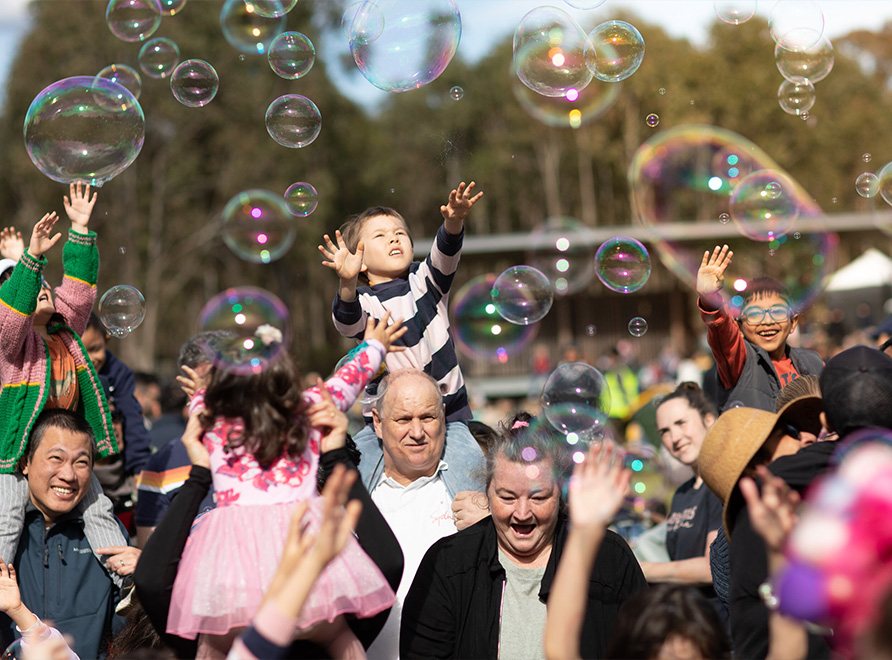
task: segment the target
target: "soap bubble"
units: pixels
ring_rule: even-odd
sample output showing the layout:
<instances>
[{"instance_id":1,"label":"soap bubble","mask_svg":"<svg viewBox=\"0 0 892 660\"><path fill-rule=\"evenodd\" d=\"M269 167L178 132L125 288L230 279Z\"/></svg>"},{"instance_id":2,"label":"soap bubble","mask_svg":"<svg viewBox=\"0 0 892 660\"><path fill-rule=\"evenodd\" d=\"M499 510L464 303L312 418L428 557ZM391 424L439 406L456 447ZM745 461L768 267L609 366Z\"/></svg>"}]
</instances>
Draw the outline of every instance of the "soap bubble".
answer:
<instances>
[{"instance_id":1,"label":"soap bubble","mask_svg":"<svg viewBox=\"0 0 892 660\"><path fill-rule=\"evenodd\" d=\"M877 174L878 180L878 190L883 199L889 204L892 205L892 162L885 165Z\"/></svg>"},{"instance_id":2,"label":"soap bubble","mask_svg":"<svg viewBox=\"0 0 892 660\"><path fill-rule=\"evenodd\" d=\"M458 86L453 86L450 90L449 94L453 101L457 101L461 100L464 95L464 91L462 87Z\"/></svg>"},{"instance_id":3,"label":"soap bubble","mask_svg":"<svg viewBox=\"0 0 892 660\"><path fill-rule=\"evenodd\" d=\"M153 34L160 26L162 14L162 8L159 0L109 0L106 11L106 22L111 32L121 40L129 42L143 41Z\"/></svg>"},{"instance_id":4,"label":"soap bubble","mask_svg":"<svg viewBox=\"0 0 892 660\"><path fill-rule=\"evenodd\" d=\"M863 153L861 159L866 163L870 162L872 157L870 153Z\"/></svg>"},{"instance_id":5,"label":"soap bubble","mask_svg":"<svg viewBox=\"0 0 892 660\"><path fill-rule=\"evenodd\" d=\"M742 235L757 241L770 241L788 233L799 216L799 210L794 183L783 171L767 170L760 170L750 174L742 180L732 193L729 204L731 216Z\"/></svg>"},{"instance_id":6,"label":"soap bubble","mask_svg":"<svg viewBox=\"0 0 892 660\"><path fill-rule=\"evenodd\" d=\"M139 99L141 92L141 78L138 72L131 67L125 64L113 64L103 68L96 76L121 85L131 92L135 99Z\"/></svg>"},{"instance_id":7,"label":"soap bubble","mask_svg":"<svg viewBox=\"0 0 892 660\"><path fill-rule=\"evenodd\" d=\"M871 198L875 196L879 189L879 180L876 174L865 172L857 177L855 185L856 190L859 195L866 198Z\"/></svg>"},{"instance_id":8,"label":"soap bubble","mask_svg":"<svg viewBox=\"0 0 892 660\"><path fill-rule=\"evenodd\" d=\"M646 320L641 317L634 317L629 322L628 327L629 333L636 337L642 337L648 331L648 325Z\"/></svg>"},{"instance_id":9,"label":"soap bubble","mask_svg":"<svg viewBox=\"0 0 892 660\"><path fill-rule=\"evenodd\" d=\"M23 131L26 150L32 161L43 174L56 181L68 183L81 181L100 186L127 168L137 157L143 145L145 133L145 120L143 111L135 97L121 85L97 77L72 77L56 82L42 90L33 100L26 114Z\"/></svg>"},{"instance_id":10,"label":"soap bubble","mask_svg":"<svg viewBox=\"0 0 892 660\"><path fill-rule=\"evenodd\" d=\"M265 18L254 11L248 11L245 0L225 0L220 12L220 24L223 35L227 42L243 54L262 54L266 52L276 36L285 31L288 17L282 16L275 18Z\"/></svg>"},{"instance_id":11,"label":"soap bubble","mask_svg":"<svg viewBox=\"0 0 892 660\"><path fill-rule=\"evenodd\" d=\"M452 332L457 350L468 358L485 360L504 364L510 359L516 359L536 336L539 325L519 325L507 322L498 314L491 293L497 277L493 273L472 278L453 295L451 306Z\"/></svg>"},{"instance_id":12,"label":"soap bubble","mask_svg":"<svg viewBox=\"0 0 892 660\"><path fill-rule=\"evenodd\" d=\"M199 331L222 331L220 336L215 337L209 347L214 355L214 364L219 369L239 375L257 374L283 356L288 350L292 337L292 328L288 309L278 297L268 291L254 287L238 287L224 290L209 300L202 309L199 316Z\"/></svg>"},{"instance_id":13,"label":"soap bubble","mask_svg":"<svg viewBox=\"0 0 892 660\"><path fill-rule=\"evenodd\" d=\"M780 0L774 5L769 18L769 31L775 43L788 50L795 51L804 51L816 45L823 35L825 22L823 14L818 4L810 0Z\"/></svg>"},{"instance_id":14,"label":"soap bubble","mask_svg":"<svg viewBox=\"0 0 892 660\"><path fill-rule=\"evenodd\" d=\"M521 20L516 29L513 42L514 66L517 76L522 83L538 94L550 97L565 97L572 90L577 93L586 87L592 79L592 74L586 65L585 55L587 40L585 33L569 14L555 7L539 7L528 12Z\"/></svg>"},{"instance_id":15,"label":"soap bubble","mask_svg":"<svg viewBox=\"0 0 892 660\"><path fill-rule=\"evenodd\" d=\"M310 71L315 61L315 49L310 39L300 32L283 32L274 39L269 47L268 58L271 69L279 76L286 79L299 79Z\"/></svg>"},{"instance_id":16,"label":"soap bubble","mask_svg":"<svg viewBox=\"0 0 892 660\"><path fill-rule=\"evenodd\" d=\"M529 238L530 249L527 255L526 263L534 267L547 276L556 294L562 296L578 292L584 289L594 277L593 260L596 248L594 231L574 218L564 216L549 219L535 227Z\"/></svg>"},{"instance_id":17,"label":"soap bubble","mask_svg":"<svg viewBox=\"0 0 892 660\"><path fill-rule=\"evenodd\" d=\"M341 27L350 44L369 44L378 38L383 31L385 21L383 13L376 3L366 0L361 0L347 7L341 19Z\"/></svg>"},{"instance_id":18,"label":"soap bubble","mask_svg":"<svg viewBox=\"0 0 892 660\"><path fill-rule=\"evenodd\" d=\"M756 0L715 0L714 5L715 13L720 20L728 24L737 25L744 23L753 17L755 13L757 4Z\"/></svg>"},{"instance_id":19,"label":"soap bubble","mask_svg":"<svg viewBox=\"0 0 892 660\"><path fill-rule=\"evenodd\" d=\"M421 3L416 0L377 0L374 4L384 17L384 26L379 36L373 40L355 39L351 40L351 49L355 63L364 77L374 86L388 92L402 92L418 88L435 80L449 65L457 49L461 34L461 17L455 0L431 0ZM359 8L357 17L378 13Z\"/></svg>"},{"instance_id":20,"label":"soap bubble","mask_svg":"<svg viewBox=\"0 0 892 660\"><path fill-rule=\"evenodd\" d=\"M600 24L590 32L585 48L586 65L595 77L606 82L615 82L624 80L635 73L643 60L645 49L644 39L634 26L624 21L612 20Z\"/></svg>"},{"instance_id":21,"label":"soap bubble","mask_svg":"<svg viewBox=\"0 0 892 660\"><path fill-rule=\"evenodd\" d=\"M726 224L730 219L730 214L726 212L724 212L719 215L719 219L722 224Z\"/></svg>"},{"instance_id":22,"label":"soap bubble","mask_svg":"<svg viewBox=\"0 0 892 660\"><path fill-rule=\"evenodd\" d=\"M814 86L810 81L803 78L792 80L784 80L778 88L778 101L782 109L787 113L793 115L802 115L808 112L814 105L816 98Z\"/></svg>"},{"instance_id":23,"label":"soap bubble","mask_svg":"<svg viewBox=\"0 0 892 660\"><path fill-rule=\"evenodd\" d=\"M291 213L282 196L260 189L251 189L239 193L229 200L224 209L222 215L224 243L241 259L255 263L269 263L282 257L292 246L296 237L296 226Z\"/></svg>"},{"instance_id":24,"label":"soap bubble","mask_svg":"<svg viewBox=\"0 0 892 660\"><path fill-rule=\"evenodd\" d=\"M613 106L619 97L622 83L607 83L594 79L581 90L575 90L567 96L551 97L538 94L522 83L518 77L512 74L512 91L523 109L532 117L549 126L565 128L578 128L599 118Z\"/></svg>"},{"instance_id":25,"label":"soap bubble","mask_svg":"<svg viewBox=\"0 0 892 660\"><path fill-rule=\"evenodd\" d=\"M804 79L809 81L813 84L826 78L832 70L835 60L832 44L826 37L822 37L817 43L807 49L799 51L788 50L779 45L775 46L775 59L778 70L785 79L794 82L798 79Z\"/></svg>"},{"instance_id":26,"label":"soap bubble","mask_svg":"<svg viewBox=\"0 0 892 660\"><path fill-rule=\"evenodd\" d=\"M646 117L645 121L648 126L654 128L659 125L660 119L658 115L654 113L649 113Z\"/></svg>"},{"instance_id":27,"label":"soap bubble","mask_svg":"<svg viewBox=\"0 0 892 660\"><path fill-rule=\"evenodd\" d=\"M98 307L99 317L108 332L113 336L120 338L127 336L143 322L146 310L145 299L139 290L129 285L117 285L112 287L101 297Z\"/></svg>"},{"instance_id":28,"label":"soap bubble","mask_svg":"<svg viewBox=\"0 0 892 660\"><path fill-rule=\"evenodd\" d=\"M291 148L302 148L312 143L318 136L321 130L321 116L317 107L311 100L303 96L294 94L287 94L279 97L270 104L266 112L265 121L268 133L280 145Z\"/></svg>"},{"instance_id":29,"label":"soap bubble","mask_svg":"<svg viewBox=\"0 0 892 660\"><path fill-rule=\"evenodd\" d=\"M582 10L589 10L597 8L604 4L607 0L565 0L566 4L574 8Z\"/></svg>"},{"instance_id":30,"label":"soap bubble","mask_svg":"<svg viewBox=\"0 0 892 660\"><path fill-rule=\"evenodd\" d=\"M5 660L21 660L26 657L26 653L22 648L23 638L18 638L11 643L4 651L0 659Z\"/></svg>"},{"instance_id":31,"label":"soap bubble","mask_svg":"<svg viewBox=\"0 0 892 660\"><path fill-rule=\"evenodd\" d=\"M216 71L208 62L198 59L191 59L183 62L175 68L171 77L171 90L177 101L188 107L201 107L210 103L217 94L219 81Z\"/></svg>"},{"instance_id":32,"label":"soap bubble","mask_svg":"<svg viewBox=\"0 0 892 660\"><path fill-rule=\"evenodd\" d=\"M244 0L247 11L255 13L264 18L277 18L289 13L297 4L297 0Z\"/></svg>"},{"instance_id":33,"label":"soap bubble","mask_svg":"<svg viewBox=\"0 0 892 660\"><path fill-rule=\"evenodd\" d=\"M291 214L300 217L305 217L311 214L317 208L318 202L318 195L316 190L311 184L304 182L297 182L289 186L285 192L284 197L286 203Z\"/></svg>"},{"instance_id":34,"label":"soap bubble","mask_svg":"<svg viewBox=\"0 0 892 660\"><path fill-rule=\"evenodd\" d=\"M626 237L615 237L604 242L598 249L595 257L596 273L601 282L609 289L621 293L628 293L637 291L645 285L651 273L651 259L644 245L635 239Z\"/></svg>"},{"instance_id":35,"label":"soap bubble","mask_svg":"<svg viewBox=\"0 0 892 660\"><path fill-rule=\"evenodd\" d=\"M140 68L145 74L153 78L162 79L172 74L179 61L180 55L180 49L174 41L166 38L155 38L145 43L139 51L138 60Z\"/></svg>"},{"instance_id":36,"label":"soap bubble","mask_svg":"<svg viewBox=\"0 0 892 660\"><path fill-rule=\"evenodd\" d=\"M546 316L553 303L553 290L547 277L542 273L533 267L521 265L512 267L504 271L496 280L491 291L492 300L499 315L511 323L526 325L537 322Z\"/></svg>"},{"instance_id":37,"label":"soap bubble","mask_svg":"<svg viewBox=\"0 0 892 660\"><path fill-rule=\"evenodd\" d=\"M561 364L554 370L545 383L540 399L544 415L554 428L566 435L573 433L584 436L604 431L608 418L610 407L610 392L606 379L602 373L590 365L580 362Z\"/></svg>"},{"instance_id":38,"label":"soap bubble","mask_svg":"<svg viewBox=\"0 0 892 660\"><path fill-rule=\"evenodd\" d=\"M186 4L187 0L161 0L161 4L163 12L168 15L171 16L175 15L181 11Z\"/></svg>"}]
</instances>

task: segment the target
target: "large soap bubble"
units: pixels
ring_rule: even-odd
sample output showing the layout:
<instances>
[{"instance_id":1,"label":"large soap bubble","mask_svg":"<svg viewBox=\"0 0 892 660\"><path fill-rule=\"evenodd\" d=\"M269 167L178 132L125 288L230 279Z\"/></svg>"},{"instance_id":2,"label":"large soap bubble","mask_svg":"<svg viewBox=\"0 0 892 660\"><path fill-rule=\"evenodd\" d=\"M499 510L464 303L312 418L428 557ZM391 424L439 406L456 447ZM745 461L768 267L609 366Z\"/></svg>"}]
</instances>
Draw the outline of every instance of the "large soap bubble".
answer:
<instances>
[{"instance_id":1,"label":"large soap bubble","mask_svg":"<svg viewBox=\"0 0 892 660\"><path fill-rule=\"evenodd\" d=\"M106 11L106 22L111 32L120 39L129 42L143 41L154 33L160 25L162 16L162 7L159 0L109 0Z\"/></svg>"},{"instance_id":2,"label":"large soap bubble","mask_svg":"<svg viewBox=\"0 0 892 660\"><path fill-rule=\"evenodd\" d=\"M621 293L629 293L641 289L647 282L651 273L651 261L648 252L643 244L633 238L625 237L615 237L604 242L599 248L595 256L596 274L603 284L611 290Z\"/></svg>"},{"instance_id":3,"label":"large soap bubble","mask_svg":"<svg viewBox=\"0 0 892 660\"><path fill-rule=\"evenodd\" d=\"M769 31L775 43L788 50L797 51L808 50L817 44L823 35L825 23L823 12L818 4L811 0L778 0L772 9L769 19Z\"/></svg>"},{"instance_id":4,"label":"large soap bubble","mask_svg":"<svg viewBox=\"0 0 892 660\"><path fill-rule=\"evenodd\" d=\"M714 9L716 14L719 19L728 24L737 25L744 23L753 17L755 13L757 4L756 0L715 0L714 5Z\"/></svg>"},{"instance_id":5,"label":"large soap bubble","mask_svg":"<svg viewBox=\"0 0 892 660\"><path fill-rule=\"evenodd\" d=\"M349 5L342 16L341 27L350 44L367 44L372 42L380 36L384 28L384 14L375 2L371 2L364 0L360 0Z\"/></svg>"},{"instance_id":6,"label":"large soap bubble","mask_svg":"<svg viewBox=\"0 0 892 660\"><path fill-rule=\"evenodd\" d=\"M566 295L578 292L584 289L594 277L593 259L597 246L594 233L590 228L572 217L563 216L555 218L551 218L536 226L530 235L530 248L525 262L547 275L557 295Z\"/></svg>"},{"instance_id":7,"label":"large soap bubble","mask_svg":"<svg viewBox=\"0 0 892 660\"><path fill-rule=\"evenodd\" d=\"M174 96L180 103L188 107L203 107L212 101L217 93L220 80L214 67L204 60L192 59L179 64L174 70L171 76L171 89Z\"/></svg>"},{"instance_id":8,"label":"large soap bubble","mask_svg":"<svg viewBox=\"0 0 892 660\"><path fill-rule=\"evenodd\" d=\"M309 99L300 95L290 94L281 96L272 102L266 112L265 121L268 133L280 145L291 148L302 148L313 142L318 136L321 130L321 115L316 105Z\"/></svg>"},{"instance_id":9,"label":"large soap bubble","mask_svg":"<svg viewBox=\"0 0 892 660\"><path fill-rule=\"evenodd\" d=\"M826 37L822 37L817 43L807 49L799 51L789 50L779 45L775 46L775 59L778 70L786 80L795 82L802 79L809 81L813 84L822 80L828 76L832 69L835 61L834 52L831 42Z\"/></svg>"},{"instance_id":10,"label":"large soap bubble","mask_svg":"<svg viewBox=\"0 0 892 660\"><path fill-rule=\"evenodd\" d=\"M240 258L255 263L269 263L282 257L293 245L296 235L295 221L282 196L264 189L252 189L237 193L225 206L222 214L224 243Z\"/></svg>"},{"instance_id":11,"label":"large soap bubble","mask_svg":"<svg viewBox=\"0 0 892 660\"><path fill-rule=\"evenodd\" d=\"M892 205L892 161L882 167L877 174L877 187L880 194L886 203Z\"/></svg>"},{"instance_id":12,"label":"large soap bubble","mask_svg":"<svg viewBox=\"0 0 892 660\"><path fill-rule=\"evenodd\" d=\"M357 16L384 16L383 29L376 39L367 42L366 37L351 40L351 49L355 63L364 77L373 85L387 92L403 92L427 85L438 77L450 63L457 49L461 34L461 19L456 0L366 0L357 12ZM355 21L350 30L357 31ZM364 36L369 31L359 30Z\"/></svg>"},{"instance_id":13,"label":"large soap bubble","mask_svg":"<svg viewBox=\"0 0 892 660\"><path fill-rule=\"evenodd\" d=\"M624 80L635 73L643 60L645 49L644 39L638 30L632 25L624 21L612 20L600 24L589 33L585 51L585 61L588 68L597 79L607 82L616 82Z\"/></svg>"},{"instance_id":14,"label":"large soap bubble","mask_svg":"<svg viewBox=\"0 0 892 660\"><path fill-rule=\"evenodd\" d=\"M239 51L246 54L262 54L267 52L269 47L276 36L285 31L287 20L285 15L273 18L265 18L255 11L249 11L245 0L225 0L220 13L220 24L223 35L227 42Z\"/></svg>"},{"instance_id":15,"label":"large soap bubble","mask_svg":"<svg viewBox=\"0 0 892 660\"><path fill-rule=\"evenodd\" d=\"M221 331L213 340L210 348L214 355L214 363L216 367L228 372L243 375L257 374L283 356L288 350L292 337L292 327L289 312L283 302L276 296L268 291L254 287L238 287L224 290L206 303L199 316L199 331Z\"/></svg>"},{"instance_id":16,"label":"large soap bubble","mask_svg":"<svg viewBox=\"0 0 892 660\"><path fill-rule=\"evenodd\" d=\"M180 54L179 46L173 41L167 38L159 37L146 42L139 51L138 60L140 68L147 76L158 79L162 79L171 75L179 62Z\"/></svg>"},{"instance_id":17,"label":"large soap bubble","mask_svg":"<svg viewBox=\"0 0 892 660\"><path fill-rule=\"evenodd\" d=\"M306 182L295 182L286 189L284 196L285 201L292 215L300 217L305 217L311 214L317 208L318 202L318 193L314 186Z\"/></svg>"},{"instance_id":18,"label":"large soap bubble","mask_svg":"<svg viewBox=\"0 0 892 660\"><path fill-rule=\"evenodd\" d=\"M112 287L101 297L98 307L99 317L105 327L111 335L120 338L127 336L143 322L145 316L146 308L145 299L140 291L134 287L127 285L117 285Z\"/></svg>"},{"instance_id":19,"label":"large soap bubble","mask_svg":"<svg viewBox=\"0 0 892 660\"><path fill-rule=\"evenodd\" d=\"M532 117L549 126L564 128L578 128L601 117L614 105L620 94L622 83L607 83L594 79L582 89L564 96L551 97L536 93L522 83L517 76L512 75L512 91L523 109Z\"/></svg>"},{"instance_id":20,"label":"large soap bubble","mask_svg":"<svg viewBox=\"0 0 892 660\"><path fill-rule=\"evenodd\" d=\"M540 7L530 11L522 18L515 31L513 43L514 66L518 79L536 93L549 97L560 97L575 96L588 85L593 76L586 65L585 54L587 39L584 31L566 11L553 7Z\"/></svg>"},{"instance_id":21,"label":"large soap bubble","mask_svg":"<svg viewBox=\"0 0 892 660\"><path fill-rule=\"evenodd\" d=\"M145 120L143 111L135 97L125 87L101 78L89 76L66 78L47 87L34 98L26 114L23 130L25 146L29 156L40 171L53 180L68 183L80 181L100 186L127 168L138 156L143 145L145 133Z\"/></svg>"},{"instance_id":22,"label":"large soap bubble","mask_svg":"<svg viewBox=\"0 0 892 660\"><path fill-rule=\"evenodd\" d=\"M268 59L271 69L279 76L286 79L299 79L309 72L315 61L315 49L310 39L300 32L284 32L276 37L271 44L268 53Z\"/></svg>"},{"instance_id":23,"label":"large soap bubble","mask_svg":"<svg viewBox=\"0 0 892 660\"><path fill-rule=\"evenodd\" d=\"M283 16L291 11L297 3L297 0L244 0L247 10L254 13L264 18L277 18Z\"/></svg>"},{"instance_id":24,"label":"large soap bubble","mask_svg":"<svg viewBox=\"0 0 892 660\"><path fill-rule=\"evenodd\" d=\"M573 433L581 437L596 435L602 433L608 420L610 407L610 391L605 378L601 372L587 363L574 362L561 365L554 370L545 383L540 399L545 416L555 429L566 435Z\"/></svg>"},{"instance_id":25,"label":"large soap bubble","mask_svg":"<svg viewBox=\"0 0 892 660\"><path fill-rule=\"evenodd\" d=\"M119 63L107 66L100 70L97 76L121 85L130 91L134 98L139 99L141 92L141 78L138 72L128 65Z\"/></svg>"},{"instance_id":26,"label":"large soap bubble","mask_svg":"<svg viewBox=\"0 0 892 660\"><path fill-rule=\"evenodd\" d=\"M526 325L537 322L546 316L553 303L553 290L547 277L535 268L522 265L509 268L496 279L491 292L493 302L500 316L511 323Z\"/></svg>"},{"instance_id":27,"label":"large soap bubble","mask_svg":"<svg viewBox=\"0 0 892 660\"><path fill-rule=\"evenodd\" d=\"M816 98L815 89L813 85L809 80L802 78L797 78L790 80L784 80L779 87L777 95L780 107L787 113L793 115L802 115L810 110L814 105Z\"/></svg>"}]
</instances>

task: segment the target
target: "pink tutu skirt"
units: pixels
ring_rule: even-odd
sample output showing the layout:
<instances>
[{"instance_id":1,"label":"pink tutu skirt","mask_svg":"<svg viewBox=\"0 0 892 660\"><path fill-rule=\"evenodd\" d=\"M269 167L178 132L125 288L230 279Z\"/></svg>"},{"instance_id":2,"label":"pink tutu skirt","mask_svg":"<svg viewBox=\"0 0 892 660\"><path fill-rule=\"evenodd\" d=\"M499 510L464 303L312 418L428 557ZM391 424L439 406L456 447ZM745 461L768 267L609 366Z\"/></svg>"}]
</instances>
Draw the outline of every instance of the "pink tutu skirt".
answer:
<instances>
[{"instance_id":1,"label":"pink tutu skirt","mask_svg":"<svg viewBox=\"0 0 892 660\"><path fill-rule=\"evenodd\" d=\"M173 589L166 632L194 640L199 633L222 635L235 628L249 625L278 567L296 503L285 503L261 506L237 505L218 507L197 520L185 547ZM300 613L299 622L301 629L322 621L332 621L340 614L353 614L360 618L370 617L392 606L395 599L394 593L376 565L352 536L344 549L321 573ZM319 529L323 499L313 498L304 517L304 524L312 534Z\"/></svg>"}]
</instances>

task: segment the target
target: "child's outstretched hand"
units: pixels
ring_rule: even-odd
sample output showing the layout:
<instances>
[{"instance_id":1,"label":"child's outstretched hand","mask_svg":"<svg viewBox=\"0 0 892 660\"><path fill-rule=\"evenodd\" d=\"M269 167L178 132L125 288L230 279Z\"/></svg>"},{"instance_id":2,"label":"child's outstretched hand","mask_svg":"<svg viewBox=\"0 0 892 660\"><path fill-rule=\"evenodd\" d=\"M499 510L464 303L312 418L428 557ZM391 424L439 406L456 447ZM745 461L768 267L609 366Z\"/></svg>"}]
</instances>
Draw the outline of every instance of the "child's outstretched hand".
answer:
<instances>
[{"instance_id":1,"label":"child's outstretched hand","mask_svg":"<svg viewBox=\"0 0 892 660\"><path fill-rule=\"evenodd\" d=\"M59 218L55 211L44 215L35 225L33 229L29 245L28 252L32 257L39 258L55 245L61 237L61 233L52 234L54 227Z\"/></svg>"},{"instance_id":2,"label":"child's outstretched hand","mask_svg":"<svg viewBox=\"0 0 892 660\"><path fill-rule=\"evenodd\" d=\"M461 225L468 214L473 205L484 195L482 191L473 196L470 195L477 184L472 181L470 184L460 183L457 189L453 189L450 193L448 203L440 207L441 213L447 223L456 223L458 231L450 231L450 233L459 233L461 229Z\"/></svg>"},{"instance_id":3,"label":"child's outstretched hand","mask_svg":"<svg viewBox=\"0 0 892 660\"><path fill-rule=\"evenodd\" d=\"M333 269L341 280L349 281L355 279L361 271L363 263L364 245L362 241L358 242L356 253L351 253L338 229L335 233L336 246L327 233L323 238L325 244L317 247L326 260L321 263L325 266Z\"/></svg>"},{"instance_id":4,"label":"child's outstretched hand","mask_svg":"<svg viewBox=\"0 0 892 660\"><path fill-rule=\"evenodd\" d=\"M210 371L203 377L198 374L195 370L183 364L182 368L183 374L176 377L177 382L180 384L181 388L190 400L194 397L196 392L207 387L210 381Z\"/></svg>"},{"instance_id":5,"label":"child's outstretched hand","mask_svg":"<svg viewBox=\"0 0 892 660\"><path fill-rule=\"evenodd\" d=\"M14 227L10 226L0 230L0 257L17 261L21 258L25 248L21 232L17 231Z\"/></svg>"},{"instance_id":6,"label":"child's outstretched hand","mask_svg":"<svg viewBox=\"0 0 892 660\"><path fill-rule=\"evenodd\" d=\"M389 310L377 323L374 318L369 316L367 322L364 339L376 339L383 344L387 352L397 352L405 350L408 347L394 345L395 342L407 332L408 328L402 325L402 319L396 320L392 323L388 325L390 317Z\"/></svg>"},{"instance_id":7,"label":"child's outstretched hand","mask_svg":"<svg viewBox=\"0 0 892 660\"><path fill-rule=\"evenodd\" d=\"M711 302L715 300L715 295L723 288L725 271L732 261L733 253L726 244L721 247L716 246L712 254L707 250L704 254L697 274L696 289L699 296L709 298Z\"/></svg>"},{"instance_id":8,"label":"child's outstretched hand","mask_svg":"<svg viewBox=\"0 0 892 660\"><path fill-rule=\"evenodd\" d=\"M97 199L97 193L93 193L92 197L90 197L90 185L78 182L70 184L70 196L64 196L63 201L65 210L72 224L72 230L79 233L88 233L88 224L95 204Z\"/></svg>"}]
</instances>

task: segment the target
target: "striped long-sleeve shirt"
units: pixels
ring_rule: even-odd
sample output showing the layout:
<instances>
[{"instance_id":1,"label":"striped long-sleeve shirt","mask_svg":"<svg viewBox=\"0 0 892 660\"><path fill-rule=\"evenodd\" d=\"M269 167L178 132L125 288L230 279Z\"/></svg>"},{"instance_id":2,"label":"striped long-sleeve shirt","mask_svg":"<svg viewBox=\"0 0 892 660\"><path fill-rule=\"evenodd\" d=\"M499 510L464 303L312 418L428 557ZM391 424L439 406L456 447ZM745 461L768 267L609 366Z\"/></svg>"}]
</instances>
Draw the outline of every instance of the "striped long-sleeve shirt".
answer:
<instances>
[{"instance_id":1,"label":"striped long-sleeve shirt","mask_svg":"<svg viewBox=\"0 0 892 660\"><path fill-rule=\"evenodd\" d=\"M386 354L386 363L390 370L409 367L423 370L437 380L444 398L447 422L472 418L466 389L449 329L448 310L448 296L460 258L463 234L451 235L441 225L430 253L423 262L413 261L406 276L376 285L357 287L356 298L348 303L336 296L331 310L336 329L344 336L362 340L368 316L380 320L388 310L393 318L401 318L408 331L397 343L409 347L406 351Z\"/></svg>"}]
</instances>

